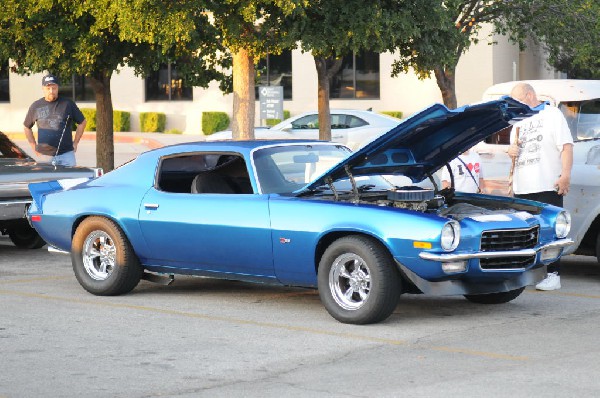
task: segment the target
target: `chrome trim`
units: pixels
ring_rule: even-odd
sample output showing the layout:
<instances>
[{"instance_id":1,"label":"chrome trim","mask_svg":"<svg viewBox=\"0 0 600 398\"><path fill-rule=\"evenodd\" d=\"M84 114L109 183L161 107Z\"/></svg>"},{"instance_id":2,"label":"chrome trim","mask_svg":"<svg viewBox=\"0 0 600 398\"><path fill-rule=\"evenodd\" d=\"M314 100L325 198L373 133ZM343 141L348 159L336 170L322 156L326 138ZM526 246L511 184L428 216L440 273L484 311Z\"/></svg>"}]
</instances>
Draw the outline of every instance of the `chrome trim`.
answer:
<instances>
[{"instance_id":1,"label":"chrome trim","mask_svg":"<svg viewBox=\"0 0 600 398\"><path fill-rule=\"evenodd\" d=\"M65 254L70 254L70 252L64 251L53 246L49 245L48 246L48 252L54 253Z\"/></svg>"},{"instance_id":2,"label":"chrome trim","mask_svg":"<svg viewBox=\"0 0 600 398\"><path fill-rule=\"evenodd\" d=\"M560 239L534 249L528 249L509 251L483 252L479 251L479 252L455 254L439 254L428 252L423 252L419 253L419 258L426 260L444 262L450 262L473 259L484 258L513 257L517 257L532 256L545 249L560 248L566 247L575 243L572 239Z\"/></svg>"}]
</instances>

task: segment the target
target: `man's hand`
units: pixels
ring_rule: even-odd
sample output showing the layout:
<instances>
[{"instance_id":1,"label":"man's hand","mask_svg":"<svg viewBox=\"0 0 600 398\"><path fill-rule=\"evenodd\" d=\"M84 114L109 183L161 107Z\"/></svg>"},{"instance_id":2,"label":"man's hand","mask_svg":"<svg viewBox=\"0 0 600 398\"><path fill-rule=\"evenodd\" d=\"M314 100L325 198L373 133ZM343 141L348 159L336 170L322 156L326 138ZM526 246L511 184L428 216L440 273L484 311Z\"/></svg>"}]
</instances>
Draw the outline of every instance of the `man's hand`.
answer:
<instances>
[{"instance_id":1,"label":"man's hand","mask_svg":"<svg viewBox=\"0 0 600 398\"><path fill-rule=\"evenodd\" d=\"M518 157L519 153L519 147L517 144L513 144L508 147L507 153L511 158L515 158Z\"/></svg>"},{"instance_id":2,"label":"man's hand","mask_svg":"<svg viewBox=\"0 0 600 398\"><path fill-rule=\"evenodd\" d=\"M558 194L563 196L567 194L569 190L570 186L570 176L565 176L561 175L558 180L554 184Z\"/></svg>"}]
</instances>

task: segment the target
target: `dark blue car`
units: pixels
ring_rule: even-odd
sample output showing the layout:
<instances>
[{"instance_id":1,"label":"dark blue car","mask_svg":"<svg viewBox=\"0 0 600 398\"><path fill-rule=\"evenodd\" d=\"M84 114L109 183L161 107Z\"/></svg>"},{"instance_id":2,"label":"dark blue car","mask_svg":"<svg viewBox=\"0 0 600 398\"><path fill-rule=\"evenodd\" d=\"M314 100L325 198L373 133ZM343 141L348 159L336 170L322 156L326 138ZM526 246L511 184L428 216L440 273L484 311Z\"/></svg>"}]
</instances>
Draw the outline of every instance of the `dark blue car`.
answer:
<instances>
[{"instance_id":1,"label":"dark blue car","mask_svg":"<svg viewBox=\"0 0 600 398\"><path fill-rule=\"evenodd\" d=\"M187 143L150 151L104 176L76 185L57 181L29 185L34 201L29 211L29 219L41 236L53 247L70 253L75 274L83 288L96 295L117 295L132 291L142 278L155 280L164 275L184 274L316 288L328 312L340 322L361 324L382 321L393 312L402 293L461 295L476 303L505 303L518 297L527 285L538 283L546 274L546 264L557 259L572 240L567 239L571 218L565 210L541 203L486 195L457 193L453 189L425 188L415 184L430 178L434 172L475 143L509 125L511 119L526 116L530 109L509 99L448 111L443 105L434 105L409 119L355 153L336 143L313 141L244 141ZM390 184L390 176L402 175L412 182L403 187Z\"/></svg>"}]
</instances>

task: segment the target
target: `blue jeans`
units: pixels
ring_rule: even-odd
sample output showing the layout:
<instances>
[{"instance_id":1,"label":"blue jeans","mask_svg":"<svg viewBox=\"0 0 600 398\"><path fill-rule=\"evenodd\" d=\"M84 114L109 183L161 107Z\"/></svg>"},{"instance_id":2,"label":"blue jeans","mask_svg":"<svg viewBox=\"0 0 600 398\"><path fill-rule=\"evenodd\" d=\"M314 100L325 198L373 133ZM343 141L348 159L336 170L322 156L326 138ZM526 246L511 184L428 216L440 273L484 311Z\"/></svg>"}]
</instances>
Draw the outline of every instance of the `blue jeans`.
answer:
<instances>
[{"instance_id":1,"label":"blue jeans","mask_svg":"<svg viewBox=\"0 0 600 398\"><path fill-rule=\"evenodd\" d=\"M70 151L54 156L44 156L44 161L55 165L70 166L75 166L76 164L75 151Z\"/></svg>"}]
</instances>

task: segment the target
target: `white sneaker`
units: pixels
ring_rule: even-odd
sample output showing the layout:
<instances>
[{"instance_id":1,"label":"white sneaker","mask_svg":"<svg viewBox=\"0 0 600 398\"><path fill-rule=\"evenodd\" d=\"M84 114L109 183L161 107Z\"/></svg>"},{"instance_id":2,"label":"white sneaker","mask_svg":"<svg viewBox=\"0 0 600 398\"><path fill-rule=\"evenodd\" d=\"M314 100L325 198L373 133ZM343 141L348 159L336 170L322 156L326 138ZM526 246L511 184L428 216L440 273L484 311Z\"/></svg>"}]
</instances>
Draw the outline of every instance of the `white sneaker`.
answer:
<instances>
[{"instance_id":1,"label":"white sneaker","mask_svg":"<svg viewBox=\"0 0 600 398\"><path fill-rule=\"evenodd\" d=\"M544 279L536 285L536 289L545 291L556 290L561 288L560 277L557 272L552 272L554 273L548 273L546 278Z\"/></svg>"}]
</instances>

